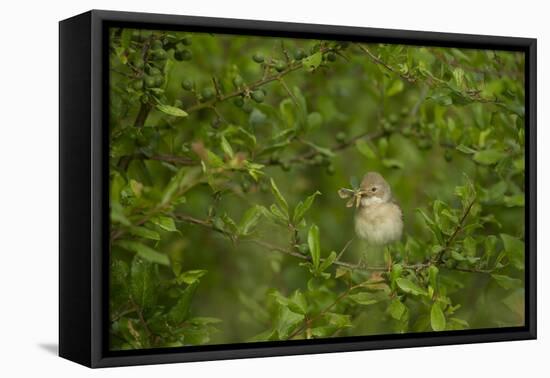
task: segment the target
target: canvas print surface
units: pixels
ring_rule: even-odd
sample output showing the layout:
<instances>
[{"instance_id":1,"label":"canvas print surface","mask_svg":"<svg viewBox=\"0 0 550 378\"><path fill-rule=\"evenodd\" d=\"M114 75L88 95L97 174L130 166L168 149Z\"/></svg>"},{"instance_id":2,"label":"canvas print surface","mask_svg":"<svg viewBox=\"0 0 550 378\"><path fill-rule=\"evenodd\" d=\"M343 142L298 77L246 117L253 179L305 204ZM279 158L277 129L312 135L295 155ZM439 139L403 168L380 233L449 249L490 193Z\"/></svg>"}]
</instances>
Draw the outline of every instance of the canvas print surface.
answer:
<instances>
[{"instance_id":1,"label":"canvas print surface","mask_svg":"<svg viewBox=\"0 0 550 378\"><path fill-rule=\"evenodd\" d=\"M114 28L109 29L109 131L110 209L109 346L112 351L205 345L451 331L523 326L525 321L524 285L525 181L525 56L520 52L169 31Z\"/></svg>"}]
</instances>

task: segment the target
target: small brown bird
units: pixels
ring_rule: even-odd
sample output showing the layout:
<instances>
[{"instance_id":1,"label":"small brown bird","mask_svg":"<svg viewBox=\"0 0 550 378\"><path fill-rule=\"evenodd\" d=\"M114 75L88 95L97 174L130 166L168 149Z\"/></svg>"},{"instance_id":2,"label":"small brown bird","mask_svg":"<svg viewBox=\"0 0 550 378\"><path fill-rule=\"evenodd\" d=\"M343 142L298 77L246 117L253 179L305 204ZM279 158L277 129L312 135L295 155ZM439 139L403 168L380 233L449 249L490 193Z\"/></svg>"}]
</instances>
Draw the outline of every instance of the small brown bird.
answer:
<instances>
[{"instance_id":1,"label":"small brown bird","mask_svg":"<svg viewBox=\"0 0 550 378\"><path fill-rule=\"evenodd\" d=\"M347 207L356 207L355 220L355 232L358 237L366 242L368 246L367 250L360 260L359 265L365 262L379 264L384 260L384 247L391 243L398 241L402 237L403 225L402 212L400 208L393 200L390 186L380 174L376 172L368 172L364 177L359 188L354 190L347 189L343 188L338 191L340 197L348 200ZM391 264L391 256L388 250L388 259L387 264Z\"/></svg>"},{"instance_id":2,"label":"small brown bird","mask_svg":"<svg viewBox=\"0 0 550 378\"><path fill-rule=\"evenodd\" d=\"M364 177L360 185L361 195L360 202L355 217L355 231L358 237L366 241L369 245L376 246L383 246L399 240L402 235L403 225L402 212L399 206L393 202L391 190L390 186L380 174L376 172L368 172Z\"/></svg>"}]
</instances>

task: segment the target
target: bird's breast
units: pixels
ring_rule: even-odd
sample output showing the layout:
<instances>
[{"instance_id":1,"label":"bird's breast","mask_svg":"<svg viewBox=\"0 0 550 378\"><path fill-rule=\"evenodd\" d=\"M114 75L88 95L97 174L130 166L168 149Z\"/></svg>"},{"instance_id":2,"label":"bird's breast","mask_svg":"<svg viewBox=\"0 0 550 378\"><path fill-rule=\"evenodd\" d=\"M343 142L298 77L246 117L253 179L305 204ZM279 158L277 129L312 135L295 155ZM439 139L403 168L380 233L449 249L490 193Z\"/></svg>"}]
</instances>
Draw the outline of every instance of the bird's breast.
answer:
<instances>
[{"instance_id":1,"label":"bird's breast","mask_svg":"<svg viewBox=\"0 0 550 378\"><path fill-rule=\"evenodd\" d=\"M402 214L400 207L393 203L383 203L359 208L355 217L355 230L357 235L371 244L382 245L390 243L399 240L401 237L403 227Z\"/></svg>"}]
</instances>

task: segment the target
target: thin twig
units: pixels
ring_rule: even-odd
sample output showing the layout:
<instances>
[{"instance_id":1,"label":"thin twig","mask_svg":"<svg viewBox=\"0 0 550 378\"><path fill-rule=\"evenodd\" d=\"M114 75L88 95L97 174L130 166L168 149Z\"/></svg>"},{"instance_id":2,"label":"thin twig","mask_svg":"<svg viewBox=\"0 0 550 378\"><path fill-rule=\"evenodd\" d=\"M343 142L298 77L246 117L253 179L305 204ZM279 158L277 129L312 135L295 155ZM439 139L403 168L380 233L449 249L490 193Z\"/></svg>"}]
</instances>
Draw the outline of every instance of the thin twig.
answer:
<instances>
[{"instance_id":1,"label":"thin twig","mask_svg":"<svg viewBox=\"0 0 550 378\"><path fill-rule=\"evenodd\" d=\"M360 43L355 44L364 52L377 64L382 66L393 73L397 74L398 75L403 79L410 83L415 83L416 81L417 80L413 77L409 75L403 74L393 67L383 61L375 55L366 47L362 44Z\"/></svg>"}]
</instances>

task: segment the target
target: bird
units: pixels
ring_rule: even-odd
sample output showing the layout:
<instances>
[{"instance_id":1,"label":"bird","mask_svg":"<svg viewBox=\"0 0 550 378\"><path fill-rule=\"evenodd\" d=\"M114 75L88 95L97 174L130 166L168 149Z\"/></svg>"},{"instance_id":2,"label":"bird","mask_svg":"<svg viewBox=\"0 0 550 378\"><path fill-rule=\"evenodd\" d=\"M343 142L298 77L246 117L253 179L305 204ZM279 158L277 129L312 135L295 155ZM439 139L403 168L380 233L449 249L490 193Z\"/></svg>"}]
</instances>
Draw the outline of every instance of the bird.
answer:
<instances>
[{"instance_id":1,"label":"bird","mask_svg":"<svg viewBox=\"0 0 550 378\"><path fill-rule=\"evenodd\" d=\"M380 253L387 246L401 239L403 231L403 214L401 209L397 203L395 203L390 186L380 173L376 172L367 172L361 181L359 189L352 191L348 189L340 189L338 192L341 198L347 198L354 197L347 203L349 207L355 205L356 209L354 220L355 233L359 239L365 241L368 247L365 256L367 260L380 260Z\"/></svg>"},{"instance_id":2,"label":"bird","mask_svg":"<svg viewBox=\"0 0 550 378\"><path fill-rule=\"evenodd\" d=\"M397 241L401 239L403 228L403 216L400 207L394 202L390 186L382 176L376 172L368 172L361 181L360 190L365 194L362 194L358 208L355 215L355 231L358 237L366 241L369 245L380 246L384 246Z\"/></svg>"}]
</instances>

